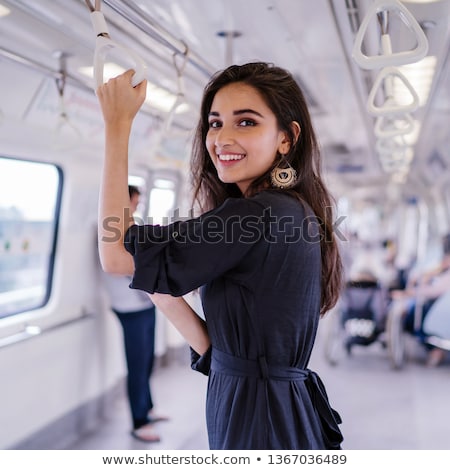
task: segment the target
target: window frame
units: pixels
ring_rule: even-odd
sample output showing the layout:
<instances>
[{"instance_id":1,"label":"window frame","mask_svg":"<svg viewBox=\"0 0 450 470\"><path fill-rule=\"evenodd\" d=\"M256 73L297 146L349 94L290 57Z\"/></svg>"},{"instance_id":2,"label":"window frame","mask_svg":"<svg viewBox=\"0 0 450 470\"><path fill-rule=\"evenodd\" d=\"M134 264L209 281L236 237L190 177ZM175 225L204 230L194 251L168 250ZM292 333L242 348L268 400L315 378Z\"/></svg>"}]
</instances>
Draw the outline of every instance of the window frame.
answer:
<instances>
[{"instance_id":1,"label":"window frame","mask_svg":"<svg viewBox=\"0 0 450 470\"><path fill-rule=\"evenodd\" d=\"M48 246L49 255L47 259L48 265L46 279L42 284L45 289L45 293L42 300L31 306L20 307L7 313L0 312L0 321L18 315L35 311L43 308L48 304L52 296L55 265L58 243L59 228L64 184L64 173L62 167L55 163L42 160L37 160L25 158L19 156L15 156L0 154L0 159L15 161L25 163L40 164L50 166L56 170L57 178L57 184L55 196L55 202L52 221L51 219L52 229L51 239Z\"/></svg>"}]
</instances>

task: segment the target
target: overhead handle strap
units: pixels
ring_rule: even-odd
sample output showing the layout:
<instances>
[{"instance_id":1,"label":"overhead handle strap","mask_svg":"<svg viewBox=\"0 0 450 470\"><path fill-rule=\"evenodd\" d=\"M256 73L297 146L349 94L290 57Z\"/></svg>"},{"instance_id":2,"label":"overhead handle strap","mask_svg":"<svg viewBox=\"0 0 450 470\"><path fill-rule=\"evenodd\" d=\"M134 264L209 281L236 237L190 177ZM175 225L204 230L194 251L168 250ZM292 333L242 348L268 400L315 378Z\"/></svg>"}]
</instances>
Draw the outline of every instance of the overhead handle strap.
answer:
<instances>
[{"instance_id":1,"label":"overhead handle strap","mask_svg":"<svg viewBox=\"0 0 450 470\"><path fill-rule=\"evenodd\" d=\"M394 65L398 66L415 62L424 58L428 51L428 41L422 29L417 21L408 9L399 0L376 0L369 8L356 35L352 53L353 58L358 65L364 69L376 69ZM387 12L396 12L403 22L414 34L418 45L412 50L396 52L392 52L391 42L388 30L388 23ZM365 55L362 51L362 44L367 31L368 25L375 15L378 15L382 32L381 39L382 50L381 54L372 56Z\"/></svg>"},{"instance_id":2,"label":"overhead handle strap","mask_svg":"<svg viewBox=\"0 0 450 470\"><path fill-rule=\"evenodd\" d=\"M397 173L408 170L409 166L404 164L403 161L387 161L381 160L380 159L383 170L387 173Z\"/></svg>"},{"instance_id":3,"label":"overhead handle strap","mask_svg":"<svg viewBox=\"0 0 450 470\"><path fill-rule=\"evenodd\" d=\"M397 136L394 138L378 139L375 145L375 147L378 153L381 154L393 155L394 154L403 153L405 149L408 145L403 136Z\"/></svg>"},{"instance_id":4,"label":"overhead handle strap","mask_svg":"<svg viewBox=\"0 0 450 470\"><path fill-rule=\"evenodd\" d=\"M61 51L57 51L56 54L59 61L59 73L55 80L56 86L58 91L59 109L59 117L57 125L55 131L57 134L61 133L62 129L70 130L72 134L78 138L82 138L80 130L71 122L67 113L65 103L64 96L66 84L67 72L66 62L67 54Z\"/></svg>"},{"instance_id":5,"label":"overhead handle strap","mask_svg":"<svg viewBox=\"0 0 450 470\"><path fill-rule=\"evenodd\" d=\"M167 133L170 129L175 114L177 109L185 100L185 90L184 79L183 74L185 69L188 62L189 54L189 49L188 45L184 43L185 47L185 50L182 55L178 52L174 52L173 57L173 64L175 68L177 76L177 93L176 98L173 103L169 111L164 123L163 128L163 132Z\"/></svg>"},{"instance_id":6,"label":"overhead handle strap","mask_svg":"<svg viewBox=\"0 0 450 470\"><path fill-rule=\"evenodd\" d=\"M416 91L404 75L396 67L386 67L380 71L369 94L367 104L367 111L374 116L381 116L401 114L415 111L419 106L419 98ZM393 80L396 76L404 85L411 95L412 101L408 104L398 104L394 96L393 89ZM375 102L375 98L378 92L381 88L384 83L384 88L386 99L382 106L376 106Z\"/></svg>"},{"instance_id":7,"label":"overhead handle strap","mask_svg":"<svg viewBox=\"0 0 450 470\"><path fill-rule=\"evenodd\" d=\"M407 153L407 147L403 151L391 155L385 154L380 154L379 159L383 170L389 173L395 173L407 171L409 169L412 159L412 152Z\"/></svg>"},{"instance_id":8,"label":"overhead handle strap","mask_svg":"<svg viewBox=\"0 0 450 470\"><path fill-rule=\"evenodd\" d=\"M409 113L405 113L400 115L379 116L376 121L374 131L375 136L380 139L392 137L409 134L414 131L415 125L412 115Z\"/></svg>"},{"instance_id":9,"label":"overhead handle strap","mask_svg":"<svg viewBox=\"0 0 450 470\"><path fill-rule=\"evenodd\" d=\"M85 0L85 2L91 12L96 11L100 11L101 9L101 0L95 0L95 1L94 5L90 0Z\"/></svg>"},{"instance_id":10,"label":"overhead handle strap","mask_svg":"<svg viewBox=\"0 0 450 470\"><path fill-rule=\"evenodd\" d=\"M121 53L124 57L129 59L133 62L135 71L131 81L132 86L135 87L145 79L146 75L146 66L138 54L122 45L112 40L110 37L106 21L100 10L101 0L95 0L95 7L89 0L85 0L90 12L91 20L96 37L96 42L94 54L94 77L96 89L104 83L104 67L107 55L112 51Z\"/></svg>"}]
</instances>

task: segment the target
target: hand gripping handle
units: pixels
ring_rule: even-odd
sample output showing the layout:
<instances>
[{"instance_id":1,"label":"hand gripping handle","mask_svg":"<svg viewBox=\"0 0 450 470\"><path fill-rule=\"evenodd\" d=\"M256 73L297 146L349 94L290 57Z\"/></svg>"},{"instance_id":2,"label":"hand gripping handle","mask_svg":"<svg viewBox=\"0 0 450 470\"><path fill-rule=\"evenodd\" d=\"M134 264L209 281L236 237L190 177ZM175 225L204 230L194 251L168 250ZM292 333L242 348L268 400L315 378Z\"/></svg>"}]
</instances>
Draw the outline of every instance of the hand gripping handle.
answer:
<instances>
[{"instance_id":1,"label":"hand gripping handle","mask_svg":"<svg viewBox=\"0 0 450 470\"><path fill-rule=\"evenodd\" d=\"M98 11L91 12L91 20L97 37L94 55L94 77L96 89L104 83L104 67L106 56L113 50L121 52L123 56L131 58L134 64L135 73L132 77L132 86L135 87L145 79L146 75L146 65L139 56L133 51L110 39L106 22L102 13Z\"/></svg>"},{"instance_id":2,"label":"hand gripping handle","mask_svg":"<svg viewBox=\"0 0 450 470\"><path fill-rule=\"evenodd\" d=\"M121 52L133 60L135 73L132 77L132 86L135 87L145 79L146 75L146 67L140 57L131 50L105 37L100 36L98 37L94 56L94 76L96 87L97 88L104 83L104 69L105 59L108 53L113 49Z\"/></svg>"}]
</instances>

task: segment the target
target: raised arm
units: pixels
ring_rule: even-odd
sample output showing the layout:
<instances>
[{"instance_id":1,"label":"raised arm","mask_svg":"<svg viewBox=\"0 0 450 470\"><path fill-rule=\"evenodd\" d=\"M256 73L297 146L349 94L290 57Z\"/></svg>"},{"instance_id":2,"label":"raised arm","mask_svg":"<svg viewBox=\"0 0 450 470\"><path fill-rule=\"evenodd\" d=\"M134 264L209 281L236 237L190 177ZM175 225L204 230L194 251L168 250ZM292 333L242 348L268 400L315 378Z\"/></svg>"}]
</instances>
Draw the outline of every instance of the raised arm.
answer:
<instances>
[{"instance_id":1,"label":"raised arm","mask_svg":"<svg viewBox=\"0 0 450 470\"><path fill-rule=\"evenodd\" d=\"M98 87L97 94L103 115L105 126L105 154L100 192L98 222L99 252L101 264L104 271L119 274L132 274L134 270L134 265L132 257L125 249L123 244L125 232L134 223L129 206L128 181L128 147L132 124L135 116L144 102L146 90L146 80L134 88L131 84L131 78L134 72L132 69Z\"/></svg>"},{"instance_id":2,"label":"raised arm","mask_svg":"<svg viewBox=\"0 0 450 470\"><path fill-rule=\"evenodd\" d=\"M210 345L210 341L207 330L205 321L199 317L186 301L181 297L175 297L165 294L151 294L150 297L153 302L158 308L169 320L186 340L188 343L198 354L203 355L208 349Z\"/></svg>"}]
</instances>

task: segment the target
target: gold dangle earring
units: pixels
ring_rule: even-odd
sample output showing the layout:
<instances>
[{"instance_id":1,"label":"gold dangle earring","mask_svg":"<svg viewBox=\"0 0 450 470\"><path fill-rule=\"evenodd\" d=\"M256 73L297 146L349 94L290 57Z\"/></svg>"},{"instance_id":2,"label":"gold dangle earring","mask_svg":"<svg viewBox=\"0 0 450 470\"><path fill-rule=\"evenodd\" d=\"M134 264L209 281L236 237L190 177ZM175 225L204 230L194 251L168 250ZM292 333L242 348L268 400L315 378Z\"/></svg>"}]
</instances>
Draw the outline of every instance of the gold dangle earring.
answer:
<instances>
[{"instance_id":1,"label":"gold dangle earring","mask_svg":"<svg viewBox=\"0 0 450 470\"><path fill-rule=\"evenodd\" d=\"M281 154L281 160L279 164L271 171L271 182L272 186L278 188L283 189L287 189L291 187L296 183L297 179L297 173L295 169L290 165L285 156L287 155ZM282 168L279 166L283 160L287 166L286 168Z\"/></svg>"}]
</instances>

